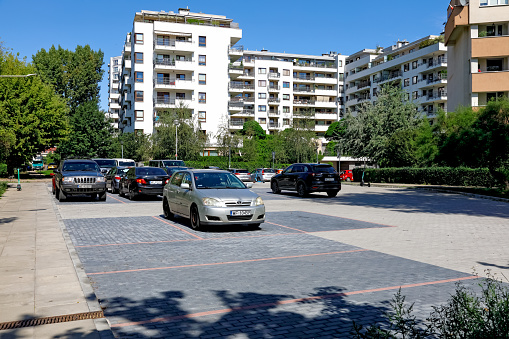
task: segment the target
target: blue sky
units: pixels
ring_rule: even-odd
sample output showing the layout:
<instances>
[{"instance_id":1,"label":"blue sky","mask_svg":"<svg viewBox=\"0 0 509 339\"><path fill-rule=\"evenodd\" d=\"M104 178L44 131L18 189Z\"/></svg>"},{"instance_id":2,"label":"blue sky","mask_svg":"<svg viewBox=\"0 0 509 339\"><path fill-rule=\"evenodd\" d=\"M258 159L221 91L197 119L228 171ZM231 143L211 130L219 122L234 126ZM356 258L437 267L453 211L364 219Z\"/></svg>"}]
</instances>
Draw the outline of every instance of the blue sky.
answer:
<instances>
[{"instance_id":1,"label":"blue sky","mask_svg":"<svg viewBox=\"0 0 509 339\"><path fill-rule=\"evenodd\" d=\"M140 10L171 11L177 12L179 8L188 6L192 12L223 15L238 22L243 32L243 39L238 43L251 50L266 49L277 52L319 55L332 51L348 55L365 48L374 48L378 45L386 47L395 43L398 39L412 41L431 34L440 34L443 30L449 0L410 1L406 0L378 1L374 0L356 1L339 0L317 4L310 1L263 0L251 1L222 1L198 0L164 1L152 0L138 1L126 0L113 2L92 0L86 1L31 0L25 1L0 0L0 39L4 45L31 61L32 55L42 48L48 49L53 45L74 50L76 46L89 44L94 50L102 49L105 56L103 68L107 71L108 58L120 54L126 33L131 30L135 12ZM101 84L101 108L107 110L107 74Z\"/></svg>"}]
</instances>

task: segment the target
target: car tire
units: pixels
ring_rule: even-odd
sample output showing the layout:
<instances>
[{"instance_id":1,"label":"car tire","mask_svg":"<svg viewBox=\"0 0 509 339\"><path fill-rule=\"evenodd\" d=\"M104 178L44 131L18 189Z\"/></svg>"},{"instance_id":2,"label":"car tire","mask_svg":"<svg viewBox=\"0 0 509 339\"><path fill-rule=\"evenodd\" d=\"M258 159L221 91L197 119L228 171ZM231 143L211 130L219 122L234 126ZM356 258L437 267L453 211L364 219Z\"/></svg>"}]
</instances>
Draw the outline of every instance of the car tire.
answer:
<instances>
[{"instance_id":1,"label":"car tire","mask_svg":"<svg viewBox=\"0 0 509 339\"><path fill-rule=\"evenodd\" d=\"M308 193L306 190L305 184L301 182L297 184L297 193L299 197L305 197L309 194Z\"/></svg>"},{"instance_id":2,"label":"car tire","mask_svg":"<svg viewBox=\"0 0 509 339\"><path fill-rule=\"evenodd\" d=\"M339 191L327 191L327 194L329 198L333 198L336 197Z\"/></svg>"},{"instance_id":3,"label":"car tire","mask_svg":"<svg viewBox=\"0 0 509 339\"><path fill-rule=\"evenodd\" d=\"M59 193L59 189L55 187L55 197L58 201Z\"/></svg>"},{"instance_id":4,"label":"car tire","mask_svg":"<svg viewBox=\"0 0 509 339\"><path fill-rule=\"evenodd\" d=\"M279 194L281 191L277 182L278 181L273 181L271 184L272 193L275 194Z\"/></svg>"},{"instance_id":5,"label":"car tire","mask_svg":"<svg viewBox=\"0 0 509 339\"><path fill-rule=\"evenodd\" d=\"M165 218L169 220L174 220L174 215L172 212L167 199L164 196L163 201L163 213Z\"/></svg>"},{"instance_id":6,"label":"car tire","mask_svg":"<svg viewBox=\"0 0 509 339\"><path fill-rule=\"evenodd\" d=\"M67 198L64 192L61 191L63 190L58 190L58 198L59 202L62 202L66 200Z\"/></svg>"},{"instance_id":7,"label":"car tire","mask_svg":"<svg viewBox=\"0 0 509 339\"><path fill-rule=\"evenodd\" d=\"M346 181L349 182L352 180L350 178L346 178Z\"/></svg>"},{"instance_id":8,"label":"car tire","mask_svg":"<svg viewBox=\"0 0 509 339\"><path fill-rule=\"evenodd\" d=\"M199 230L201 227L199 214L198 209L194 204L191 208L190 213L190 225L193 230Z\"/></svg>"},{"instance_id":9,"label":"car tire","mask_svg":"<svg viewBox=\"0 0 509 339\"><path fill-rule=\"evenodd\" d=\"M117 194L118 192L116 188L115 187L114 183L112 181L111 188L111 193L113 194Z\"/></svg>"},{"instance_id":10,"label":"car tire","mask_svg":"<svg viewBox=\"0 0 509 339\"><path fill-rule=\"evenodd\" d=\"M119 184L119 190L118 192L120 193L118 193L120 197L125 197L125 195L121 186Z\"/></svg>"},{"instance_id":11,"label":"car tire","mask_svg":"<svg viewBox=\"0 0 509 339\"><path fill-rule=\"evenodd\" d=\"M131 201L135 199L135 195L134 191L129 190L127 195L129 200L131 200Z\"/></svg>"},{"instance_id":12,"label":"car tire","mask_svg":"<svg viewBox=\"0 0 509 339\"><path fill-rule=\"evenodd\" d=\"M56 192L55 187L52 183L52 193L54 196Z\"/></svg>"},{"instance_id":13,"label":"car tire","mask_svg":"<svg viewBox=\"0 0 509 339\"><path fill-rule=\"evenodd\" d=\"M107 195L107 191L104 191L103 193L99 195L99 201L106 201Z\"/></svg>"}]
</instances>

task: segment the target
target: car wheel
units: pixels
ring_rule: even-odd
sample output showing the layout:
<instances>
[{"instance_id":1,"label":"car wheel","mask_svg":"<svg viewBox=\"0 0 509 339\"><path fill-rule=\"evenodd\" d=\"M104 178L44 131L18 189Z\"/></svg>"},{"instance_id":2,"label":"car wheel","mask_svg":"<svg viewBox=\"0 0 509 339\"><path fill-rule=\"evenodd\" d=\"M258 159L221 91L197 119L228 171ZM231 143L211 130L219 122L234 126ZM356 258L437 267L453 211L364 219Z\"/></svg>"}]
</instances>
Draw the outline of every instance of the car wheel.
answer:
<instances>
[{"instance_id":1,"label":"car wheel","mask_svg":"<svg viewBox=\"0 0 509 339\"><path fill-rule=\"evenodd\" d=\"M277 182L278 181L273 181L271 185L271 187L273 194L278 194L282 191L279 188L279 186Z\"/></svg>"},{"instance_id":2,"label":"car wheel","mask_svg":"<svg viewBox=\"0 0 509 339\"><path fill-rule=\"evenodd\" d=\"M55 187L55 198L58 199L59 197L59 189Z\"/></svg>"},{"instance_id":3,"label":"car wheel","mask_svg":"<svg viewBox=\"0 0 509 339\"><path fill-rule=\"evenodd\" d=\"M67 198L65 194L65 193L60 190L58 190L58 198L59 202L62 202L66 200Z\"/></svg>"},{"instance_id":4,"label":"car wheel","mask_svg":"<svg viewBox=\"0 0 509 339\"><path fill-rule=\"evenodd\" d=\"M307 193L306 188L304 184L303 183L299 183L297 186L297 192L299 197L303 197L307 196L308 192Z\"/></svg>"},{"instance_id":5,"label":"car wheel","mask_svg":"<svg viewBox=\"0 0 509 339\"><path fill-rule=\"evenodd\" d=\"M352 180L350 178L346 178L346 181L349 182Z\"/></svg>"},{"instance_id":6,"label":"car wheel","mask_svg":"<svg viewBox=\"0 0 509 339\"><path fill-rule=\"evenodd\" d=\"M55 187L52 183L52 193L54 196L56 192Z\"/></svg>"},{"instance_id":7,"label":"car wheel","mask_svg":"<svg viewBox=\"0 0 509 339\"><path fill-rule=\"evenodd\" d=\"M200 219L198 209L196 206L192 206L191 208L190 215L190 223L191 227L193 230L197 230L200 229Z\"/></svg>"},{"instance_id":8,"label":"car wheel","mask_svg":"<svg viewBox=\"0 0 509 339\"><path fill-rule=\"evenodd\" d=\"M120 197L125 197L125 195L121 186L119 184L119 190L118 192L120 193L118 193Z\"/></svg>"},{"instance_id":9,"label":"car wheel","mask_svg":"<svg viewBox=\"0 0 509 339\"><path fill-rule=\"evenodd\" d=\"M133 200L135 199L135 195L134 191L129 190L128 193L128 198L129 200Z\"/></svg>"},{"instance_id":10,"label":"car wheel","mask_svg":"<svg viewBox=\"0 0 509 339\"><path fill-rule=\"evenodd\" d=\"M103 193L99 195L99 201L106 201L107 193L107 191L104 191Z\"/></svg>"},{"instance_id":11,"label":"car wheel","mask_svg":"<svg viewBox=\"0 0 509 339\"><path fill-rule=\"evenodd\" d=\"M339 191L327 191L327 193L328 197L332 198L337 196L338 192Z\"/></svg>"},{"instance_id":12,"label":"car wheel","mask_svg":"<svg viewBox=\"0 0 509 339\"><path fill-rule=\"evenodd\" d=\"M118 192L115 187L114 183L112 181L111 188L111 193L113 194L117 194Z\"/></svg>"},{"instance_id":13,"label":"car wheel","mask_svg":"<svg viewBox=\"0 0 509 339\"><path fill-rule=\"evenodd\" d=\"M168 202L166 198L167 197L163 198L163 209L164 217L167 219L172 220L174 219L174 215L171 210Z\"/></svg>"}]
</instances>

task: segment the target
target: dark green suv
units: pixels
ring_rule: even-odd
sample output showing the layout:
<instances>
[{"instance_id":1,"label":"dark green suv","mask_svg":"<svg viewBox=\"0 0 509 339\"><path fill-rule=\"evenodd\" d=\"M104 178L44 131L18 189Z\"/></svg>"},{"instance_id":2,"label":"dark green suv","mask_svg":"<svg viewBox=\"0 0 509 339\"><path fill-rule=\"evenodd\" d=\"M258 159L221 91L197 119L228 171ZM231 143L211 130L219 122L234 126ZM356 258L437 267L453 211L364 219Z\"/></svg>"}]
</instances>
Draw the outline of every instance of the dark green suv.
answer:
<instances>
[{"instance_id":1,"label":"dark green suv","mask_svg":"<svg viewBox=\"0 0 509 339\"><path fill-rule=\"evenodd\" d=\"M86 159L68 159L61 162L58 168L54 171L55 191L56 198L60 201L65 201L69 195L90 195L94 200L98 195L100 201L105 201L107 194L106 182L97 163L94 161Z\"/></svg>"}]
</instances>

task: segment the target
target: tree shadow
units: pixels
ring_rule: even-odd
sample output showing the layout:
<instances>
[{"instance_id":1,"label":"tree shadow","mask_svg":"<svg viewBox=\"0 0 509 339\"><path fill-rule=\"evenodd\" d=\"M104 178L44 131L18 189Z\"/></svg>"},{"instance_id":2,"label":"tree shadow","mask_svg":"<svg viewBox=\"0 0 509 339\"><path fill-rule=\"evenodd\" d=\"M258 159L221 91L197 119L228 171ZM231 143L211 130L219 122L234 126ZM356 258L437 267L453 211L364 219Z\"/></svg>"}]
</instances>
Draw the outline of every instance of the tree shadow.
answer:
<instances>
[{"instance_id":1,"label":"tree shadow","mask_svg":"<svg viewBox=\"0 0 509 339\"><path fill-rule=\"evenodd\" d=\"M501 269L509 269L509 264L504 266L500 265L494 264L478 261L477 263L484 266L495 267Z\"/></svg>"}]
</instances>

